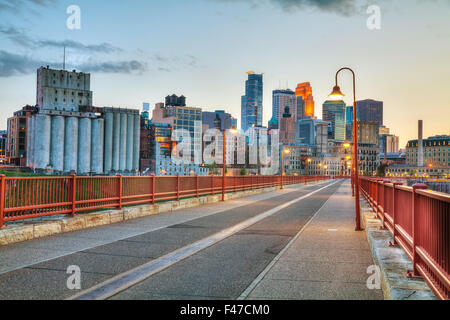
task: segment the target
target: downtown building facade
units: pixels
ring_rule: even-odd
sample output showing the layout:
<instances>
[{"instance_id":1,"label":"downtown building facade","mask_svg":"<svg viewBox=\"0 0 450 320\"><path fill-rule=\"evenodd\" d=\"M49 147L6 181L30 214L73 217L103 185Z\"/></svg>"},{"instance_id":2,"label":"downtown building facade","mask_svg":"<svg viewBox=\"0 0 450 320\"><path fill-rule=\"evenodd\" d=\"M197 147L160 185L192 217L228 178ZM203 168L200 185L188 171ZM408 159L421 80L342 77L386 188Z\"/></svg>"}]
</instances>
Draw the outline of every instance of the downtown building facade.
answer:
<instances>
[{"instance_id":1,"label":"downtown building facade","mask_svg":"<svg viewBox=\"0 0 450 320\"><path fill-rule=\"evenodd\" d=\"M365 122L377 122L381 127L383 124L383 101L378 101L371 99L367 99L365 100L361 100L356 102L358 115L360 121Z\"/></svg>"},{"instance_id":2,"label":"downtown building facade","mask_svg":"<svg viewBox=\"0 0 450 320\"><path fill-rule=\"evenodd\" d=\"M431 167L450 167L450 135L440 135L438 136L433 136L423 140L423 165ZM409 140L406 146L406 163L410 165L419 165L419 140Z\"/></svg>"},{"instance_id":3,"label":"downtown building facade","mask_svg":"<svg viewBox=\"0 0 450 320\"><path fill-rule=\"evenodd\" d=\"M223 110L217 110L213 112L202 111L202 127L203 131L210 129L217 129L221 131L227 130L233 128L233 127L237 128L237 119L232 116L231 114L227 113Z\"/></svg>"},{"instance_id":4,"label":"downtown building facade","mask_svg":"<svg viewBox=\"0 0 450 320\"><path fill-rule=\"evenodd\" d=\"M186 138L189 138L191 142L191 148L188 156L186 157L193 163L199 165L202 161L202 152L203 148L202 135L202 108L182 106L164 105L164 103L157 103L153 111L152 124L167 124L171 126L173 132L178 133L176 132L182 133L182 136L172 137L172 154L177 154L177 145Z\"/></svg>"},{"instance_id":5,"label":"downtown building facade","mask_svg":"<svg viewBox=\"0 0 450 320\"><path fill-rule=\"evenodd\" d=\"M241 97L241 128L244 132L253 127L262 127L263 105L263 74L257 74L251 71L247 73L248 79L245 83L245 95Z\"/></svg>"},{"instance_id":6,"label":"downtown building facade","mask_svg":"<svg viewBox=\"0 0 450 320\"><path fill-rule=\"evenodd\" d=\"M437 136L434 136L427 139L422 139L422 156L419 148L421 139L409 140L406 146L406 164L395 163L387 168L386 171L387 176L394 177L403 177L446 178L450 177L450 136L446 135L441 135Z\"/></svg>"},{"instance_id":7,"label":"downtown building facade","mask_svg":"<svg viewBox=\"0 0 450 320\"><path fill-rule=\"evenodd\" d=\"M297 98L296 93L289 89L279 90L274 90L272 94L272 114L275 120L276 119L278 123L280 122L286 107L288 107L295 120L297 117Z\"/></svg>"},{"instance_id":8,"label":"downtown building facade","mask_svg":"<svg viewBox=\"0 0 450 320\"><path fill-rule=\"evenodd\" d=\"M0 164L5 164L7 161L6 157L7 141L7 130L0 130Z\"/></svg>"}]
</instances>

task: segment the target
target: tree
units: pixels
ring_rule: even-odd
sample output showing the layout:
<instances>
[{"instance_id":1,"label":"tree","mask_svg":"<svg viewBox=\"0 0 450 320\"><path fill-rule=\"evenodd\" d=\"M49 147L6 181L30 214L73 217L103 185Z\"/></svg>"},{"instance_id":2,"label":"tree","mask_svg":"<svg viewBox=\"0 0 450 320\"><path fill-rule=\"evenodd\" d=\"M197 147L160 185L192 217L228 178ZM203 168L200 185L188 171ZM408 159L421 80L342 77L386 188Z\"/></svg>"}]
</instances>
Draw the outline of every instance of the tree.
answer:
<instances>
[{"instance_id":1,"label":"tree","mask_svg":"<svg viewBox=\"0 0 450 320\"><path fill-rule=\"evenodd\" d=\"M247 172L245 168L242 168L240 172L240 175L243 176L247 175Z\"/></svg>"},{"instance_id":2,"label":"tree","mask_svg":"<svg viewBox=\"0 0 450 320\"><path fill-rule=\"evenodd\" d=\"M380 164L380 165L377 170L377 176L381 177L385 177L386 173L386 168L389 167L385 164Z\"/></svg>"},{"instance_id":3,"label":"tree","mask_svg":"<svg viewBox=\"0 0 450 320\"><path fill-rule=\"evenodd\" d=\"M212 175L218 174L219 172L217 167L217 163L215 162L211 163L213 164L206 164L206 166L209 170Z\"/></svg>"}]
</instances>

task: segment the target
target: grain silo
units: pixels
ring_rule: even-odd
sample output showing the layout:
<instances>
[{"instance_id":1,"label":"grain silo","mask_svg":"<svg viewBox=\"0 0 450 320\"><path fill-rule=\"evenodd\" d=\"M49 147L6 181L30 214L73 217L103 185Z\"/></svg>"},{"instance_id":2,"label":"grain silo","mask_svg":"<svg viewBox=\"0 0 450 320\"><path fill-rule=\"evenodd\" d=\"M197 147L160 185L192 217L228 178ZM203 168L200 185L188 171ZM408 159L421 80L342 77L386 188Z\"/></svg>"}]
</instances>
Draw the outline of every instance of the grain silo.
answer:
<instances>
[{"instance_id":1,"label":"grain silo","mask_svg":"<svg viewBox=\"0 0 450 320\"><path fill-rule=\"evenodd\" d=\"M139 157L139 110L114 108L98 108L92 106L92 93L90 89L90 75L73 71L57 70L42 67L38 70L36 111L28 120L29 129L27 133L27 165L38 171L59 174L75 173L81 175L115 174L119 173L134 174L138 171Z\"/></svg>"}]
</instances>

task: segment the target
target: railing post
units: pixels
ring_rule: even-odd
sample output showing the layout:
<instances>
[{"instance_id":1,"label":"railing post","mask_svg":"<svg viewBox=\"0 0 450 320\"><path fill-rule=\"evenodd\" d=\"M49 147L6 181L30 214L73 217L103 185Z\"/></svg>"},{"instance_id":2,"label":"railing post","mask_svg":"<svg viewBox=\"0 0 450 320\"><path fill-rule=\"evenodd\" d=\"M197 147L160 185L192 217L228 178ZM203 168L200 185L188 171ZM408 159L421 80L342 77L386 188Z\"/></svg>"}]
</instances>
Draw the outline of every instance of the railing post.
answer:
<instances>
[{"instance_id":1,"label":"railing post","mask_svg":"<svg viewBox=\"0 0 450 320\"><path fill-rule=\"evenodd\" d=\"M195 177L196 183L196 198L199 198L199 177L196 173Z\"/></svg>"},{"instance_id":2,"label":"railing post","mask_svg":"<svg viewBox=\"0 0 450 320\"><path fill-rule=\"evenodd\" d=\"M76 212L76 182L77 178L75 174L72 174L70 175L71 179L71 194L70 199L72 203L71 208L71 216L74 217Z\"/></svg>"},{"instance_id":3,"label":"railing post","mask_svg":"<svg viewBox=\"0 0 450 320\"><path fill-rule=\"evenodd\" d=\"M214 195L214 176L212 173L211 178L211 195Z\"/></svg>"},{"instance_id":4,"label":"railing post","mask_svg":"<svg viewBox=\"0 0 450 320\"><path fill-rule=\"evenodd\" d=\"M176 200L179 201L180 199L180 178L179 174L177 174L176 179L177 186L176 187L177 196Z\"/></svg>"},{"instance_id":5,"label":"railing post","mask_svg":"<svg viewBox=\"0 0 450 320\"><path fill-rule=\"evenodd\" d=\"M225 201L225 181L226 177L224 173L222 176L222 199L220 200Z\"/></svg>"},{"instance_id":6,"label":"railing post","mask_svg":"<svg viewBox=\"0 0 450 320\"><path fill-rule=\"evenodd\" d=\"M117 190L118 204L117 208L120 209L122 209L122 176L123 175L119 174L117 176L118 181L117 184Z\"/></svg>"},{"instance_id":7,"label":"railing post","mask_svg":"<svg viewBox=\"0 0 450 320\"><path fill-rule=\"evenodd\" d=\"M393 183L392 194L392 214L393 224L393 241L388 244L391 246L398 246L396 239L397 235L396 224L396 208L395 210L396 202L396 186L401 185L403 184L400 182L395 182Z\"/></svg>"},{"instance_id":8,"label":"railing post","mask_svg":"<svg viewBox=\"0 0 450 320\"><path fill-rule=\"evenodd\" d=\"M281 172L280 179L280 189L283 189L283 172Z\"/></svg>"},{"instance_id":9,"label":"railing post","mask_svg":"<svg viewBox=\"0 0 450 320\"><path fill-rule=\"evenodd\" d=\"M155 174L153 174L151 175L152 191L152 204L156 203L155 202L156 192L156 185L155 181L156 179Z\"/></svg>"},{"instance_id":10,"label":"railing post","mask_svg":"<svg viewBox=\"0 0 450 320\"><path fill-rule=\"evenodd\" d=\"M412 248L413 262L413 268L412 272L408 272L408 277L420 277L417 268L417 264L419 260L419 257L416 251L416 246L418 234L418 230L419 226L417 222L418 220L418 216L421 214L420 209L418 206L418 196L415 190L423 189L427 189L426 184L418 183L412 186L413 190L412 197L412 232L413 244Z\"/></svg>"},{"instance_id":11,"label":"railing post","mask_svg":"<svg viewBox=\"0 0 450 320\"><path fill-rule=\"evenodd\" d=\"M2 174L1 176L0 174L0 228L4 227L3 226L4 216L4 210L6 195L5 191L6 189L6 176Z\"/></svg>"},{"instance_id":12,"label":"railing post","mask_svg":"<svg viewBox=\"0 0 450 320\"><path fill-rule=\"evenodd\" d=\"M382 229L385 229L386 227L385 223L386 201L386 190L388 190L388 187L387 189L386 184L391 182L390 180L386 179L387 180L383 180L383 202L382 206L383 210L382 215Z\"/></svg>"}]
</instances>

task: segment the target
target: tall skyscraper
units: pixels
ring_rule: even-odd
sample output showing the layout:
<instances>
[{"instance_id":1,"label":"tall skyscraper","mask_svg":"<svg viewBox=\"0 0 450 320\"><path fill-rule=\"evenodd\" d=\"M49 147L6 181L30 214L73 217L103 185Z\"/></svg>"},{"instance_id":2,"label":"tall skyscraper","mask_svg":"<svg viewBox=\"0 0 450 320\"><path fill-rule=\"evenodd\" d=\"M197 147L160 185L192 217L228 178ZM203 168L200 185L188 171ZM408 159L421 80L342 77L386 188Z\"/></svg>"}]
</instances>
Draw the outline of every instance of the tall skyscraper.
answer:
<instances>
[{"instance_id":1,"label":"tall skyscraper","mask_svg":"<svg viewBox=\"0 0 450 320\"><path fill-rule=\"evenodd\" d=\"M312 93L312 88L309 82L299 83L294 94L297 96L297 114L296 119L309 118L314 117L315 109L314 101Z\"/></svg>"},{"instance_id":2,"label":"tall skyscraper","mask_svg":"<svg viewBox=\"0 0 450 320\"><path fill-rule=\"evenodd\" d=\"M273 95L272 114L279 123L281 118L285 107L289 107L291 113L294 117L295 120L297 115L296 112L296 94L291 90L288 89L284 90L274 90Z\"/></svg>"},{"instance_id":3,"label":"tall skyscraper","mask_svg":"<svg viewBox=\"0 0 450 320\"><path fill-rule=\"evenodd\" d=\"M377 101L368 99L366 100L357 101L357 111L359 115L360 119L359 120L363 122L377 122L381 127L383 124L383 101Z\"/></svg>"},{"instance_id":4,"label":"tall skyscraper","mask_svg":"<svg viewBox=\"0 0 450 320\"><path fill-rule=\"evenodd\" d=\"M249 128L254 126L257 127L262 127L263 100L263 74L256 74L251 71L246 74L248 74L248 79L245 84L245 94L241 100L241 128L245 131Z\"/></svg>"},{"instance_id":5,"label":"tall skyscraper","mask_svg":"<svg viewBox=\"0 0 450 320\"><path fill-rule=\"evenodd\" d=\"M341 101L326 101L323 105L323 120L330 122L329 131L329 138L335 140L344 141L346 137L346 105L344 101L340 100Z\"/></svg>"},{"instance_id":6,"label":"tall skyscraper","mask_svg":"<svg viewBox=\"0 0 450 320\"><path fill-rule=\"evenodd\" d=\"M295 121L293 116L292 115L288 106L286 106L280 122L280 143L293 143L295 139Z\"/></svg>"}]
</instances>

